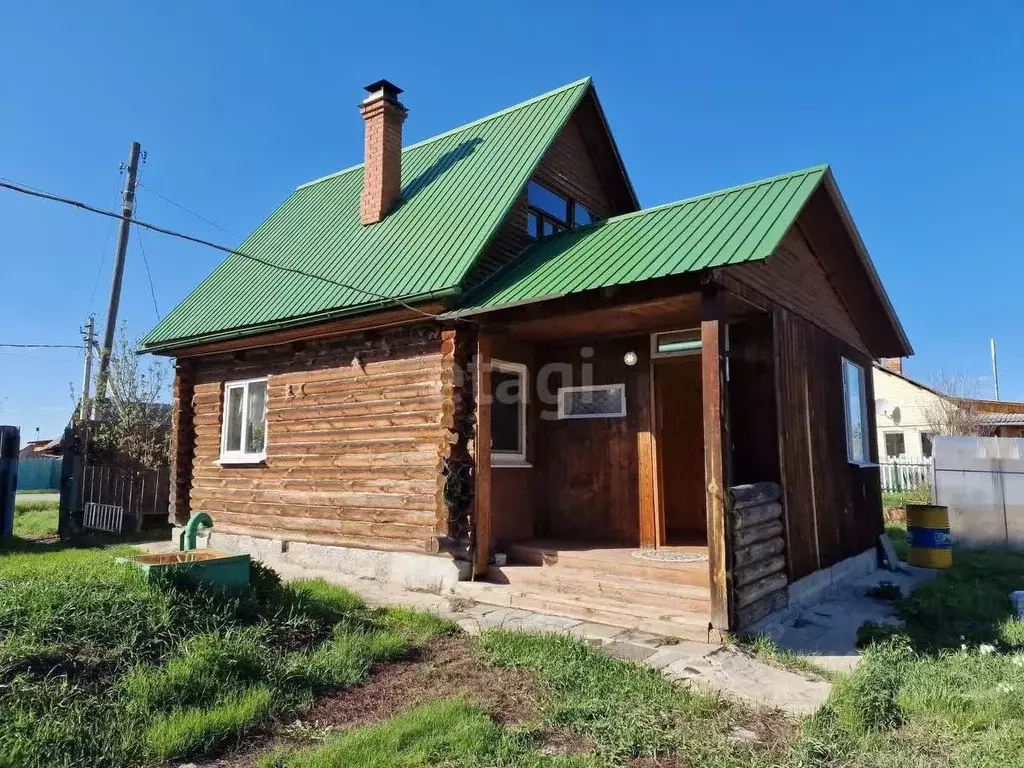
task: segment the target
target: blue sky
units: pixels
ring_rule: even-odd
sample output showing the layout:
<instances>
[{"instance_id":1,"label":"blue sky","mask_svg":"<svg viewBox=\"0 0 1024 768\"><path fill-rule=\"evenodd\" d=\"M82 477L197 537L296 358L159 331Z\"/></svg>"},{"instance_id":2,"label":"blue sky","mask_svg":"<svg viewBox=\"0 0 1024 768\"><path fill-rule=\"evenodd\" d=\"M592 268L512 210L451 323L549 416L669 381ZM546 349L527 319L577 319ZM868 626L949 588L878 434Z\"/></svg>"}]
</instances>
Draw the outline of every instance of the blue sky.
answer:
<instances>
[{"instance_id":1,"label":"blue sky","mask_svg":"<svg viewBox=\"0 0 1024 768\"><path fill-rule=\"evenodd\" d=\"M975 377L989 394L988 337L998 337L1002 397L1024 400L1024 340L1017 331L1024 269L1019 228L1024 217L1024 105L1024 7L1015 2L701 3L594 2L573 6L534 2L206 3L4 3L0 39L0 176L111 208L122 185L118 170L134 138L149 152L142 183L219 225L220 230L168 204L145 187L139 190L138 217L235 245L298 184L361 161L362 124L356 108L364 84L385 76L405 89L407 144L591 74L643 206L653 205L828 161L917 352L907 371L927 381L941 368ZM0 190L0 342L75 343L87 313L103 315L110 279L115 226L105 219ZM22 425L23 438L54 435L69 417L69 384L81 381L81 357L73 350L0 350L0 422ZM141 235L163 314L217 264L221 254L150 233ZM135 234L129 248L121 314L133 336L141 336L157 320Z\"/></svg>"}]
</instances>

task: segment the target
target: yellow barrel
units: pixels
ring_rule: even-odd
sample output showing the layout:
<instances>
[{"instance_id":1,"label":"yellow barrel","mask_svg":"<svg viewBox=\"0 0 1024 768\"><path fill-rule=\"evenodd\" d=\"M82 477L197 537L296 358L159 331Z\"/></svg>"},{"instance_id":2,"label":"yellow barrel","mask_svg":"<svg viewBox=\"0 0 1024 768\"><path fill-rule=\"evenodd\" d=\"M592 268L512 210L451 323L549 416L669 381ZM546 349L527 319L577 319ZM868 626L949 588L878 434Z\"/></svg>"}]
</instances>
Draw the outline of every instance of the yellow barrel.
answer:
<instances>
[{"instance_id":1,"label":"yellow barrel","mask_svg":"<svg viewBox=\"0 0 1024 768\"><path fill-rule=\"evenodd\" d=\"M948 508L944 506L907 504L906 511L909 547L908 561L911 565L932 568L946 568L952 566L952 550Z\"/></svg>"}]
</instances>

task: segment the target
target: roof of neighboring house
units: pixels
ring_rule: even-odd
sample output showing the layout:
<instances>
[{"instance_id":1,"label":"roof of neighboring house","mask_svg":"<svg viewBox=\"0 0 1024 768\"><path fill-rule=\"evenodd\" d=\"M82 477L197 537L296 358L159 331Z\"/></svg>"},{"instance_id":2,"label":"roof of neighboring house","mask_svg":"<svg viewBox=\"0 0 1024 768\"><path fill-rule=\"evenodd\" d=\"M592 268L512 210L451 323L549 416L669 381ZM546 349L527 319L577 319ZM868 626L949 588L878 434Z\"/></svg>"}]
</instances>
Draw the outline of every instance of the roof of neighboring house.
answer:
<instances>
[{"instance_id":1,"label":"roof of neighboring house","mask_svg":"<svg viewBox=\"0 0 1024 768\"><path fill-rule=\"evenodd\" d=\"M893 376L930 393L940 397L948 397L948 396L928 385L922 383L900 372L894 370L874 360L873 365L875 369L883 373Z\"/></svg>"},{"instance_id":2,"label":"roof of neighboring house","mask_svg":"<svg viewBox=\"0 0 1024 768\"><path fill-rule=\"evenodd\" d=\"M141 341L143 350L154 351L266 331L396 304L396 298L408 302L453 294L505 218L543 156L593 84L586 78L440 135L402 149L402 194L399 203L380 223L363 227L358 214L363 183L362 164L298 187L283 204L244 241L238 250L263 262L232 253Z\"/></svg>"},{"instance_id":3,"label":"roof of neighboring house","mask_svg":"<svg viewBox=\"0 0 1024 768\"><path fill-rule=\"evenodd\" d=\"M543 300L591 289L634 282L762 259L771 255L808 200L829 172L828 166L819 166L612 218L533 244L515 263L497 273L463 301L455 314L468 314L509 305Z\"/></svg>"},{"instance_id":4,"label":"roof of neighboring house","mask_svg":"<svg viewBox=\"0 0 1024 768\"><path fill-rule=\"evenodd\" d=\"M1020 426L1024 425L1024 412L1016 413L987 413L983 412L976 415L976 419L979 424L990 426Z\"/></svg>"}]
</instances>

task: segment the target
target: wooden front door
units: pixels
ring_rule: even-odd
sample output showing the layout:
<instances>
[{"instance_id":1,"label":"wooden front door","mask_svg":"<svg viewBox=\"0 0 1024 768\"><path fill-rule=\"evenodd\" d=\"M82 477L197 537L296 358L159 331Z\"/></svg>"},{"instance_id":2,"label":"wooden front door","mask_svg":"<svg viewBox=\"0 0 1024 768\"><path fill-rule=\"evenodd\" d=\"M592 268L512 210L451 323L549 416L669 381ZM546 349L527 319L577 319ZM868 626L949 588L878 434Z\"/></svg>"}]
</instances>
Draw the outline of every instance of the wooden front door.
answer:
<instances>
[{"instance_id":1,"label":"wooden front door","mask_svg":"<svg viewBox=\"0 0 1024 768\"><path fill-rule=\"evenodd\" d=\"M655 392L658 438L658 451L661 486L662 545L707 544L707 527L705 505L703 415L700 354L659 360L654 363Z\"/></svg>"}]
</instances>

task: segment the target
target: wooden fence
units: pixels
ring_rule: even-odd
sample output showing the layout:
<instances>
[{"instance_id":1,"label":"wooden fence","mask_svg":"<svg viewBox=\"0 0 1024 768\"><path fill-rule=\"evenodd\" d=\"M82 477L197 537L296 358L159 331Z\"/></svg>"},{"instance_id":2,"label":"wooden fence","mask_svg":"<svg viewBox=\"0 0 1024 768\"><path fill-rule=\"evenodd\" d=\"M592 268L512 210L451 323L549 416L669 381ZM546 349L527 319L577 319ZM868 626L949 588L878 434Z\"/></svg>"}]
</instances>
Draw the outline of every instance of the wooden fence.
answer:
<instances>
[{"instance_id":1,"label":"wooden fence","mask_svg":"<svg viewBox=\"0 0 1024 768\"><path fill-rule=\"evenodd\" d=\"M143 471L134 471L108 466L85 465L81 475L81 509L85 509L89 504L106 505L120 507L126 521L125 526L140 530L146 518L166 520L169 504L169 475L166 467Z\"/></svg>"},{"instance_id":2,"label":"wooden fence","mask_svg":"<svg viewBox=\"0 0 1024 768\"><path fill-rule=\"evenodd\" d=\"M932 458L915 458L911 459L893 458L885 458L880 461L880 470L882 490L886 492L896 492L911 491L926 488L932 486Z\"/></svg>"}]
</instances>

